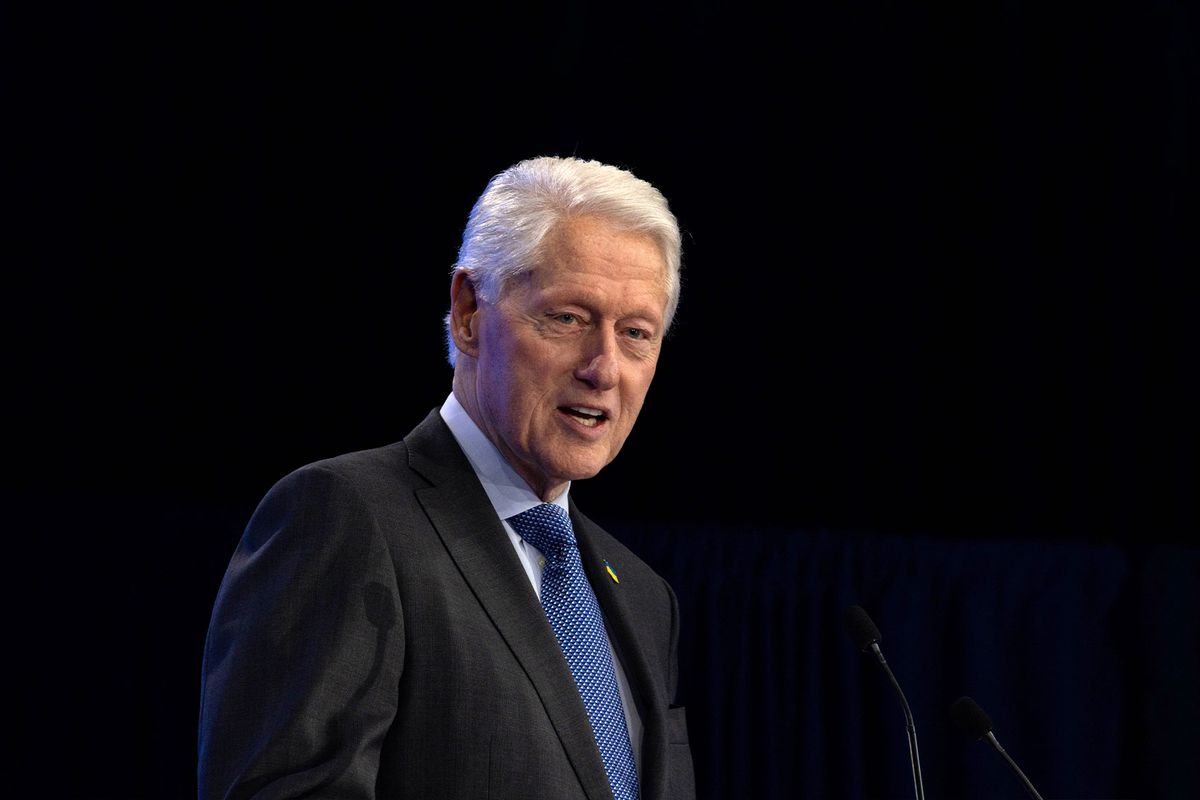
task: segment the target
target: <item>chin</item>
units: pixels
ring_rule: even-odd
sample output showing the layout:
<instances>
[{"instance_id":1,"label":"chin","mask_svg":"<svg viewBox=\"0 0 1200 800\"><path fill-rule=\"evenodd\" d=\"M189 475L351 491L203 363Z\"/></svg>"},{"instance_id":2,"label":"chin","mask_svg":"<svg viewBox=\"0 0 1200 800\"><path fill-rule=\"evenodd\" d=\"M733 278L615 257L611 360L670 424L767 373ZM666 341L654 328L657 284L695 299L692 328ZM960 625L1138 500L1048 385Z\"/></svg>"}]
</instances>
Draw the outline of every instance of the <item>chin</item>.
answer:
<instances>
[{"instance_id":1,"label":"chin","mask_svg":"<svg viewBox=\"0 0 1200 800\"><path fill-rule=\"evenodd\" d=\"M563 476L563 480L575 481L578 480L584 480L595 476L609 463L606 461L602 463L594 462L575 462L569 465L565 464L560 466L558 473Z\"/></svg>"}]
</instances>

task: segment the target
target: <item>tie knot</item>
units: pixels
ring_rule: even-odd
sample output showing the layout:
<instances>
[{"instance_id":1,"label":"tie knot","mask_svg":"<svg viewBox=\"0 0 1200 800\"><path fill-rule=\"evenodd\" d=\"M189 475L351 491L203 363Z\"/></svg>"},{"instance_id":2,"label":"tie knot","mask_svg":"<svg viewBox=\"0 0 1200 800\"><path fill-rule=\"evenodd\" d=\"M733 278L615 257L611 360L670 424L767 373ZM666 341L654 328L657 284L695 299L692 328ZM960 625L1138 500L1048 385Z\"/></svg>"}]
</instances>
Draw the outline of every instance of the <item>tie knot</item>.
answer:
<instances>
[{"instance_id":1,"label":"tie knot","mask_svg":"<svg viewBox=\"0 0 1200 800\"><path fill-rule=\"evenodd\" d=\"M569 516L559 505L544 503L507 519L519 535L535 547L550 561L556 561L570 548L576 546L575 538Z\"/></svg>"}]
</instances>

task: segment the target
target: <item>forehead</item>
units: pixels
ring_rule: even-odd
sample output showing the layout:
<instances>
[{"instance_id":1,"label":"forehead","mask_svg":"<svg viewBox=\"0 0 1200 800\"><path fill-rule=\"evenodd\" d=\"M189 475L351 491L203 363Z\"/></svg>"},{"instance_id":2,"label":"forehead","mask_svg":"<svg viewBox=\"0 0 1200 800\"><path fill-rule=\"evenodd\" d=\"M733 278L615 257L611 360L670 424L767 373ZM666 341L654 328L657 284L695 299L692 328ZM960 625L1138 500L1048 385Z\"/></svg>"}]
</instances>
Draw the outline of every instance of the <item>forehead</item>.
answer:
<instances>
[{"instance_id":1,"label":"forehead","mask_svg":"<svg viewBox=\"0 0 1200 800\"><path fill-rule=\"evenodd\" d=\"M530 272L533 284L541 289L549 289L559 285L587 286L603 283L623 283L641 292L656 288L666 292L668 267L657 241L650 234L623 229L596 217L585 216L569 219L560 224L545 237L539 257Z\"/></svg>"}]
</instances>

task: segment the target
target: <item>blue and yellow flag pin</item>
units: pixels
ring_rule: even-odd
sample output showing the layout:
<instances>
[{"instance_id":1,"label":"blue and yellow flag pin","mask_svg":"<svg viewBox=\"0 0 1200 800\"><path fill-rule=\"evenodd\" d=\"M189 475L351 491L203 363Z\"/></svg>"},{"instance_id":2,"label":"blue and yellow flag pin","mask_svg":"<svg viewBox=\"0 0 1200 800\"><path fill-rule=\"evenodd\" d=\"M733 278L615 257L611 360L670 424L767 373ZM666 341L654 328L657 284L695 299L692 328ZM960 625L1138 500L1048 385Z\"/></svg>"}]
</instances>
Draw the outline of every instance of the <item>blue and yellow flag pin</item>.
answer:
<instances>
[{"instance_id":1,"label":"blue and yellow flag pin","mask_svg":"<svg viewBox=\"0 0 1200 800\"><path fill-rule=\"evenodd\" d=\"M606 570L614 582L619 584L620 580L618 576L610 564L606 559L604 563Z\"/></svg>"}]
</instances>

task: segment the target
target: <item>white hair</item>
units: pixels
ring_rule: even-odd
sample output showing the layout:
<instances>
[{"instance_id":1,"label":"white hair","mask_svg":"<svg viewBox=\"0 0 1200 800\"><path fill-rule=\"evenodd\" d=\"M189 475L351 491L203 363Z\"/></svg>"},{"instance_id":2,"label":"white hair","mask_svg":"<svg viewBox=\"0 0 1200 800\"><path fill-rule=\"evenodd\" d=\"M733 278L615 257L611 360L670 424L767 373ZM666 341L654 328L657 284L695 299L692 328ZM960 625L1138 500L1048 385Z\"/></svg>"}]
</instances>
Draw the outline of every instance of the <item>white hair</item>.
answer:
<instances>
[{"instance_id":1,"label":"white hair","mask_svg":"<svg viewBox=\"0 0 1200 800\"><path fill-rule=\"evenodd\" d=\"M585 215L598 217L620 230L648 234L656 242L666 263L667 300L664 329L669 328L678 306L680 290L681 236L677 220L660 190L624 169L592 160L546 156L521 161L493 177L471 210L453 271L466 270L473 279L476 293L487 302L496 302L508 281L535 266L545 236L565 219ZM457 352L450 329L451 321L449 313L445 319L448 361L453 367Z\"/></svg>"}]
</instances>

